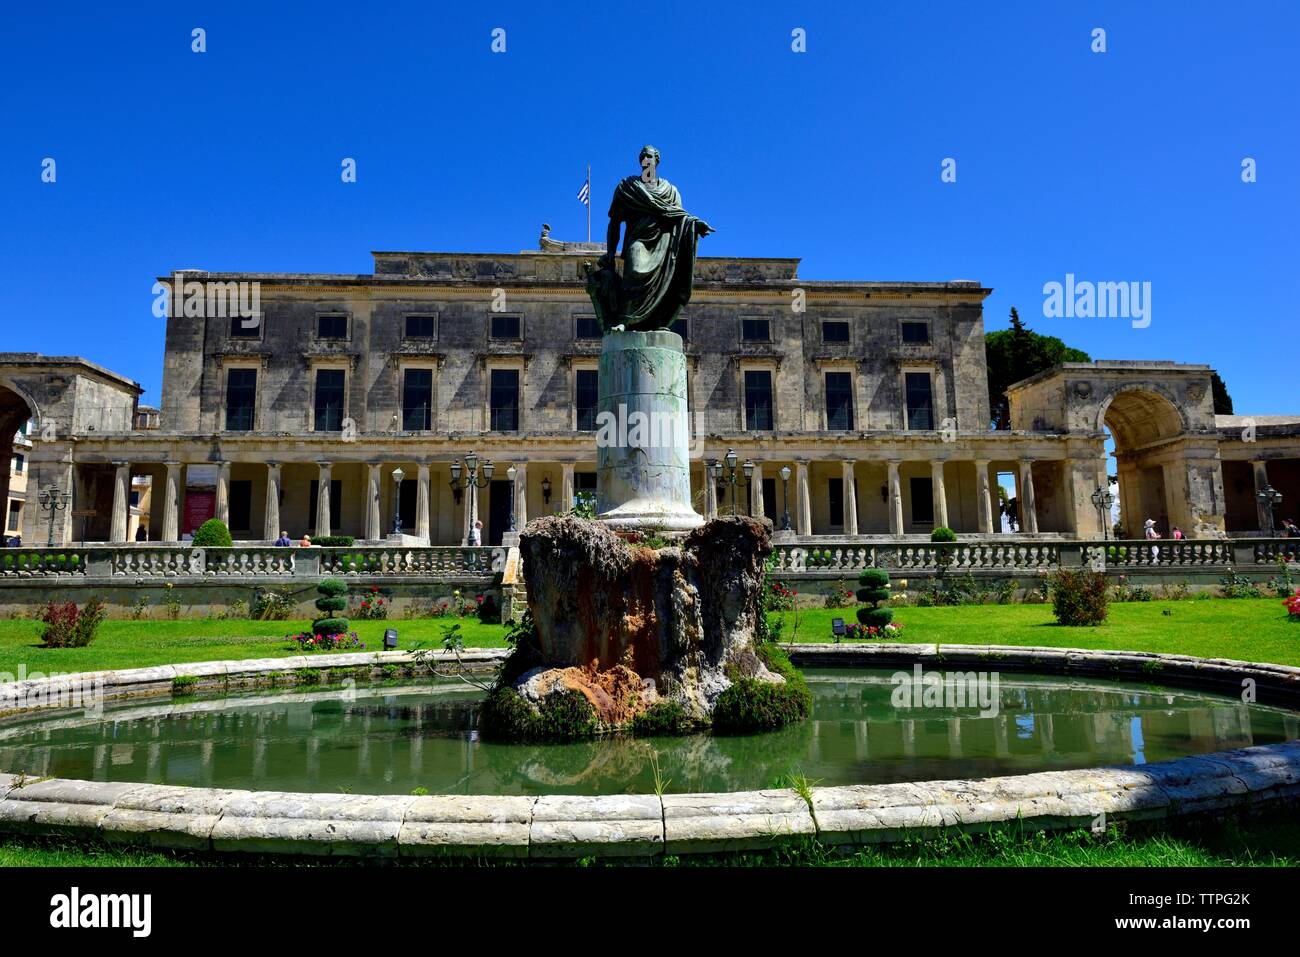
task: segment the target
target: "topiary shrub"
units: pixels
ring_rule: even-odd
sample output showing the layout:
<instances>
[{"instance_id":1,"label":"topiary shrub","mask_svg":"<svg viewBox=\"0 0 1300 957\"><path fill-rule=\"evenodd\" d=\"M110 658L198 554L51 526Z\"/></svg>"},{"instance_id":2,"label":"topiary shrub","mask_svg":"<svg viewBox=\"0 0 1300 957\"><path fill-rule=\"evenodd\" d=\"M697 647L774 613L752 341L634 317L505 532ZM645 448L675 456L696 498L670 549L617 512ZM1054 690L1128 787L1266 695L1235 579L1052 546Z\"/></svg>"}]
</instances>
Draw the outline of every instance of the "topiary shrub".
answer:
<instances>
[{"instance_id":1,"label":"topiary shrub","mask_svg":"<svg viewBox=\"0 0 1300 957\"><path fill-rule=\"evenodd\" d=\"M315 601L316 608L322 612L322 616L313 621L312 630L314 634L327 636L345 633L349 630L349 622L347 618L337 616L337 613L346 609L348 585L345 581L338 579L324 579L317 585L317 591L322 597Z\"/></svg>"},{"instance_id":2,"label":"topiary shrub","mask_svg":"<svg viewBox=\"0 0 1300 957\"><path fill-rule=\"evenodd\" d=\"M865 568L858 578L860 587L855 594L859 601L870 603L870 607L860 608L856 613L859 623L869 627L883 628L893 620L893 610L887 607L880 607L880 603L888 600L890 596L890 577L886 568Z\"/></svg>"},{"instance_id":3,"label":"topiary shrub","mask_svg":"<svg viewBox=\"0 0 1300 957\"><path fill-rule=\"evenodd\" d=\"M939 526L932 530L930 541L936 543L951 543L957 541L957 535L952 529L946 526Z\"/></svg>"},{"instance_id":4,"label":"topiary shrub","mask_svg":"<svg viewBox=\"0 0 1300 957\"><path fill-rule=\"evenodd\" d=\"M231 534L225 523L218 519L212 518L203 523L193 536L192 543L194 547L230 547L234 544Z\"/></svg>"},{"instance_id":5,"label":"topiary shrub","mask_svg":"<svg viewBox=\"0 0 1300 957\"><path fill-rule=\"evenodd\" d=\"M1060 569L1048 579L1054 614L1059 624L1069 626L1094 626L1102 624L1108 615L1108 588L1106 574L1088 569Z\"/></svg>"}]
</instances>

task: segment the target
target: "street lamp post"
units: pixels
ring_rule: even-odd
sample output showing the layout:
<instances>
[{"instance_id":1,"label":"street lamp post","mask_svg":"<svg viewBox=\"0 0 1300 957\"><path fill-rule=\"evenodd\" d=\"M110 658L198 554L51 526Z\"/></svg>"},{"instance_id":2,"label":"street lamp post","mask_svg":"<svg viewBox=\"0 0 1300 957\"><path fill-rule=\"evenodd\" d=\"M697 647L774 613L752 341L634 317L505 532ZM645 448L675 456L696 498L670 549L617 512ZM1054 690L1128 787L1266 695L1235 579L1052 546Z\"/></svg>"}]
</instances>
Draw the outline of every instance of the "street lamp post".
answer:
<instances>
[{"instance_id":1,"label":"street lamp post","mask_svg":"<svg viewBox=\"0 0 1300 957\"><path fill-rule=\"evenodd\" d=\"M1257 501L1263 508L1267 520L1265 534L1270 537L1275 533L1274 510L1281 502L1283 498L1282 494L1270 485L1268 483L1256 493Z\"/></svg>"},{"instance_id":2,"label":"street lamp post","mask_svg":"<svg viewBox=\"0 0 1300 957\"><path fill-rule=\"evenodd\" d=\"M52 484L38 494L38 501L43 511L49 512L49 528L47 545L51 547L55 545L54 535L55 521L57 513L68 508L70 500L70 493L64 491L56 484Z\"/></svg>"},{"instance_id":3,"label":"street lamp post","mask_svg":"<svg viewBox=\"0 0 1300 957\"><path fill-rule=\"evenodd\" d=\"M715 483L719 478L723 484L731 487L731 515L736 516L736 492L737 486L748 489L751 484L755 463L748 459L737 469L738 454L730 448L725 455L725 463L719 463L715 460L710 464L714 472ZM744 478L740 478L739 472L743 472Z\"/></svg>"},{"instance_id":4,"label":"street lamp post","mask_svg":"<svg viewBox=\"0 0 1300 957\"><path fill-rule=\"evenodd\" d=\"M476 515L476 490L488 487L495 467L490 460L484 460L482 464L483 478L479 479L479 461L475 452L471 451L465 457L465 477L461 475L462 467L459 460L454 461L450 468L452 475L449 484L455 493L464 490L468 492L467 510L471 518ZM463 545L469 546L473 532L471 527L468 531ZM512 499L512 523L513 521L513 497Z\"/></svg>"},{"instance_id":5,"label":"street lamp post","mask_svg":"<svg viewBox=\"0 0 1300 957\"><path fill-rule=\"evenodd\" d=\"M792 530L790 514L788 506L788 484L792 471L789 465L785 465L780 469L780 473L783 483L783 507L784 513L782 531L788 532Z\"/></svg>"},{"instance_id":6,"label":"street lamp post","mask_svg":"<svg viewBox=\"0 0 1300 957\"><path fill-rule=\"evenodd\" d=\"M517 474L517 468L512 464L507 470L507 476L510 482L511 488L510 508L509 517L509 525L508 529L511 533L516 531L516 516L515 503L517 492L516 482Z\"/></svg>"},{"instance_id":7,"label":"street lamp post","mask_svg":"<svg viewBox=\"0 0 1300 957\"><path fill-rule=\"evenodd\" d=\"M1114 494L1110 492L1108 487L1098 487L1092 494L1091 499L1095 506L1099 509L1101 520L1104 541L1108 539L1108 520L1115 498Z\"/></svg>"},{"instance_id":8,"label":"street lamp post","mask_svg":"<svg viewBox=\"0 0 1300 957\"><path fill-rule=\"evenodd\" d=\"M404 471L400 467L393 470L392 477L395 487L395 511L393 535L402 535L401 502L401 484L405 475Z\"/></svg>"}]
</instances>

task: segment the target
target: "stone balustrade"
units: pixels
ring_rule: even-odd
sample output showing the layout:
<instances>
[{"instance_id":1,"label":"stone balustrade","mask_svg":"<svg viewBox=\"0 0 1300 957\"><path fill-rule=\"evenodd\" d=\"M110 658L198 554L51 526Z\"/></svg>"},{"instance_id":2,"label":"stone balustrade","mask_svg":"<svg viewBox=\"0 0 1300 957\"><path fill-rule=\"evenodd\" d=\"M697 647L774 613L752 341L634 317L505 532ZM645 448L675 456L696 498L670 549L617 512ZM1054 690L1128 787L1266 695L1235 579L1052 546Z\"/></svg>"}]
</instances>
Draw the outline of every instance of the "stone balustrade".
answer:
<instances>
[{"instance_id":1,"label":"stone balustrade","mask_svg":"<svg viewBox=\"0 0 1300 957\"><path fill-rule=\"evenodd\" d=\"M57 547L48 549L28 548L10 548L0 551L0 579L23 579L53 577L84 577L87 573L87 555L90 549Z\"/></svg>"}]
</instances>

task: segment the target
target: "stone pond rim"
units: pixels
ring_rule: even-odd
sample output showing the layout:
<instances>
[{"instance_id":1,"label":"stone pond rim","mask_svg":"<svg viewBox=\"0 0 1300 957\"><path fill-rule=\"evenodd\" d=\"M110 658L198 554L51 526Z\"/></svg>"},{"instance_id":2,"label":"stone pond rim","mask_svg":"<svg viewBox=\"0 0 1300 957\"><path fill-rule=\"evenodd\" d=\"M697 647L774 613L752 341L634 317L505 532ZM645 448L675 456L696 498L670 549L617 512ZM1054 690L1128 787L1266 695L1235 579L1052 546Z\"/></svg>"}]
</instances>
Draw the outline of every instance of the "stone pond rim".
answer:
<instances>
[{"instance_id":1,"label":"stone pond rim","mask_svg":"<svg viewBox=\"0 0 1300 957\"><path fill-rule=\"evenodd\" d=\"M764 728L808 716L807 690L799 674L759 646L765 561L772 549L768 524L748 517L720 517L685 535L678 544L656 549L627 542L602 522L552 515L529 523L520 537L520 550L534 632L520 641L485 709L484 734L503 736L583 736L595 730L623 730L653 710L681 730L709 725L721 700L728 715L760 714ZM528 713L549 721L545 734L533 727Z\"/></svg>"}]
</instances>

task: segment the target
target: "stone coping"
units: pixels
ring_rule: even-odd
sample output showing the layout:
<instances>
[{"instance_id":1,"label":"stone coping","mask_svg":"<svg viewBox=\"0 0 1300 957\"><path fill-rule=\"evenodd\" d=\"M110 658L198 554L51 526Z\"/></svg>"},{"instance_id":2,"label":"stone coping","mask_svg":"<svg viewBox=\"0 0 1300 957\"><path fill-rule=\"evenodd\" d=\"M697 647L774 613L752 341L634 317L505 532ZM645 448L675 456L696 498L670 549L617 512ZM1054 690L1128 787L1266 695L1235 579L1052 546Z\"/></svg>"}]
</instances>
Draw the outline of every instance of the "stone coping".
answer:
<instances>
[{"instance_id":1,"label":"stone coping","mask_svg":"<svg viewBox=\"0 0 1300 957\"><path fill-rule=\"evenodd\" d=\"M1044 772L995 778L813 788L805 796L791 789L705 794L489 796L296 793L34 778L0 772L0 831L202 851L383 858L488 858L570 859L594 855L627 858L761 849L812 838L837 847L894 841L955 828L975 832L1004 827L1044 830L1104 826L1111 820L1161 820L1197 813L1247 810L1300 797L1300 740L1141 765ZM798 663L815 666L950 665L1048 673L1100 674L1192 683L1218 691L1251 678L1263 696L1294 704L1300 697L1300 668L1176 655L1007 646L1003 645L787 645ZM105 697L153 693L178 678L253 677L264 673L409 663L411 651L182 664L27 681L25 685L102 678ZM462 652L463 662L485 666L501 660L506 648Z\"/></svg>"}]
</instances>

